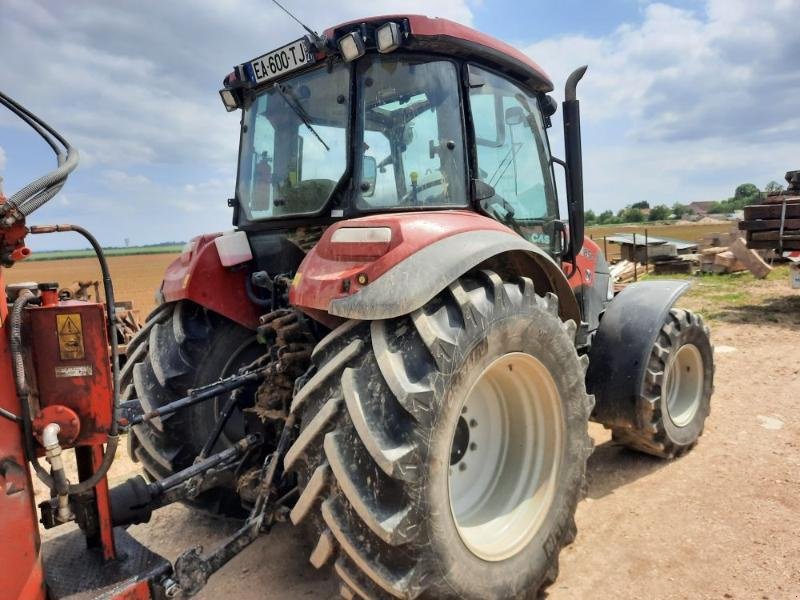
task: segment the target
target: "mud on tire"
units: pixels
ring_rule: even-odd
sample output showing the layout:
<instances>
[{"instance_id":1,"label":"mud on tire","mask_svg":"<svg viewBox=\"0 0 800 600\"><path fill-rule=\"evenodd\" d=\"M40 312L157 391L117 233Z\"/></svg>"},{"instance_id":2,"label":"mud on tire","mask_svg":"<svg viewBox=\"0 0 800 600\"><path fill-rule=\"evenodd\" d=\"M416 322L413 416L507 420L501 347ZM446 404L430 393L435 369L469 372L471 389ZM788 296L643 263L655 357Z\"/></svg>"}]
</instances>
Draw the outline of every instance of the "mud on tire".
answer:
<instances>
[{"instance_id":1,"label":"mud on tire","mask_svg":"<svg viewBox=\"0 0 800 600\"><path fill-rule=\"evenodd\" d=\"M559 550L575 536L574 512L584 484L586 460L593 447L586 428L594 400L585 393L584 376L587 361L578 357L573 345L575 324L560 321L556 296L536 296L529 278L506 282L493 272L484 271L462 277L424 307L407 316L389 320L345 323L321 342L312 355L317 373L298 391L291 410L303 417L300 433L284 459L285 469L297 472L301 494L290 515L293 523L310 525L317 543L309 560L318 568L331 563L340 579L343 597L517 598L532 597L557 578ZM557 392L560 429L556 468L552 472L552 494L530 536L507 557L491 560L480 559L464 542L450 506L449 479L455 445L453 441L465 398L486 366L505 356L523 357L544 366Z\"/></svg>"},{"instance_id":2,"label":"mud on tire","mask_svg":"<svg viewBox=\"0 0 800 600\"><path fill-rule=\"evenodd\" d=\"M210 383L225 375L233 374L238 367L254 359L261 351L252 332L189 301L161 305L152 312L145 325L129 345L127 362L121 373L121 401L137 398L146 412L185 396L191 388ZM192 464L194 457L199 453L213 426L216 416L214 399L162 418L136 426L129 435L128 449L131 457L140 463L146 476L153 480L161 479ZM201 495L192 503L211 512L235 516L245 516L233 489L219 488Z\"/></svg>"},{"instance_id":3,"label":"mud on tire","mask_svg":"<svg viewBox=\"0 0 800 600\"><path fill-rule=\"evenodd\" d=\"M701 316L689 310L673 309L668 314L650 354L644 380L636 408L637 428L612 428L612 435L617 442L639 451L665 458L681 456L694 447L703 432L705 421L710 412L710 399L713 392L713 349L710 339L710 333Z\"/></svg>"}]
</instances>

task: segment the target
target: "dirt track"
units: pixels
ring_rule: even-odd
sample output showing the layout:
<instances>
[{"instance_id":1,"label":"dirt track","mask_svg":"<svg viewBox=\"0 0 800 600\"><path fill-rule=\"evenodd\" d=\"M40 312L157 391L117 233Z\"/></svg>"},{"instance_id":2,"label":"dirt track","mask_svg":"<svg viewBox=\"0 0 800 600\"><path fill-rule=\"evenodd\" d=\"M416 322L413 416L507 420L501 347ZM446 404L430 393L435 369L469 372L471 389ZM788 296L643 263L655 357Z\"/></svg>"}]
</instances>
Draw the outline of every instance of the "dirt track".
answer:
<instances>
[{"instance_id":1,"label":"dirt track","mask_svg":"<svg viewBox=\"0 0 800 600\"><path fill-rule=\"evenodd\" d=\"M610 598L633 599L759 598L782 599L800 598L800 415L797 402L800 397L800 292L790 292L784 277L741 287L751 301L728 308L717 306L711 332L717 349L716 390L706 431L696 449L681 460L666 462L629 452L610 443L608 434L595 424L590 429L598 447L589 462L589 495L578 507L578 540L561 554L561 574L549 593L551 599ZM261 538L214 577L200 598L275 599L330 598L337 594L337 584L328 570L318 572L306 562L310 549L291 525L278 525L271 535ZM192 544L203 543L207 548L235 529L236 524L195 515L181 506L171 506L156 513L151 523L130 528L136 537L171 560ZM122 452L112 471L112 486L137 470ZM683 302L687 307L708 309L709 295Z\"/></svg>"}]
</instances>

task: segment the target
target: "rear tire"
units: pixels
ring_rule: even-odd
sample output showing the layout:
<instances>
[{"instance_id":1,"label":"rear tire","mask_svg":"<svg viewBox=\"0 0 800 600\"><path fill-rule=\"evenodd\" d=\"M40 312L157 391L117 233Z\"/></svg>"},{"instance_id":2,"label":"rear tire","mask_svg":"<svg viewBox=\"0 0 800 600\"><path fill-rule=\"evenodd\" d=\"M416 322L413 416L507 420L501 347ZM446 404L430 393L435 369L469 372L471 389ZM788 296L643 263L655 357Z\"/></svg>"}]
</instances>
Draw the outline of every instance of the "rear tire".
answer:
<instances>
[{"instance_id":1,"label":"rear tire","mask_svg":"<svg viewBox=\"0 0 800 600\"><path fill-rule=\"evenodd\" d=\"M688 310L672 309L660 331L651 352L637 406L637 428L625 429L616 427L612 431L613 439L619 443L639 451L664 458L673 458L683 455L694 447L703 432L705 421L710 412L710 399L713 392L714 362L709 329L700 316Z\"/></svg>"},{"instance_id":2,"label":"rear tire","mask_svg":"<svg viewBox=\"0 0 800 600\"><path fill-rule=\"evenodd\" d=\"M317 567L333 562L344 597L517 598L534 596L557 578L559 550L575 538L574 512L584 485L586 460L593 447L586 428L593 401L583 386L586 361L578 358L573 343L575 324L560 321L556 296L537 297L528 278L506 283L495 273L486 271L461 278L420 310L400 318L370 322L348 322L321 341L313 355L317 373L298 391L291 410L303 416L299 436L285 456L284 467L298 474L300 496L290 516L294 524L311 524L317 544L309 560ZM478 483L465 485L456 478L473 472ZM484 502L467 493L482 484ZM483 416L491 430L481 434ZM526 445L543 452L526 453ZM484 472L500 476L481 477Z\"/></svg>"},{"instance_id":3,"label":"rear tire","mask_svg":"<svg viewBox=\"0 0 800 600\"><path fill-rule=\"evenodd\" d=\"M190 302L182 301L160 306L152 313L143 329L129 345L129 359L121 373L122 400L138 399L144 411L150 411L187 395L190 389L210 383L231 374L263 353L263 346L257 343L254 332ZM220 396L162 418L135 426L129 435L129 453L133 460L140 462L145 475L151 480L161 479L192 464L212 430L220 407L226 397ZM231 481L229 486L212 490L198 496L191 504L211 512L237 517L246 516L233 488L236 483ZM245 434L240 414L234 414L215 450L220 450Z\"/></svg>"}]
</instances>

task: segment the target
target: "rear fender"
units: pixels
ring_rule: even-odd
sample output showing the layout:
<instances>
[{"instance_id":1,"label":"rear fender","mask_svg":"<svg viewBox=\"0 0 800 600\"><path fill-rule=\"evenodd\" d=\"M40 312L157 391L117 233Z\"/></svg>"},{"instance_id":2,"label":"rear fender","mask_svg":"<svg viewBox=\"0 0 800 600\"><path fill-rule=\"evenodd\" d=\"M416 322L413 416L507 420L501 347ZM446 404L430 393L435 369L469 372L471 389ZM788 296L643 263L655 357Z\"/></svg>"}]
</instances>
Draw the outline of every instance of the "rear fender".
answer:
<instances>
[{"instance_id":1,"label":"rear fender","mask_svg":"<svg viewBox=\"0 0 800 600\"><path fill-rule=\"evenodd\" d=\"M317 246L306 257L300 267L290 293L290 302L329 325L344 319L374 320L398 317L420 308L461 275L478 266L501 266L498 270L531 277L538 293L554 292L560 299L561 318L580 322L580 313L575 296L562 270L554 260L537 246L527 241L503 225L473 212L461 211L438 211L434 213L411 213L371 217L341 222L329 228ZM341 227L388 227L392 229L392 246L379 257L373 260L337 256L331 248L331 237Z\"/></svg>"},{"instance_id":2,"label":"rear fender","mask_svg":"<svg viewBox=\"0 0 800 600\"><path fill-rule=\"evenodd\" d=\"M161 296L164 302L173 302L181 300L190 300L243 326L252 329L256 328L260 313L258 307L248 299L245 286L248 273L242 264L232 267L223 267L214 240L222 234L216 233L199 236L190 241L187 249L167 267L161 288Z\"/></svg>"},{"instance_id":3,"label":"rear fender","mask_svg":"<svg viewBox=\"0 0 800 600\"><path fill-rule=\"evenodd\" d=\"M684 281L660 280L630 284L610 302L604 313L597 331L593 337L589 354L590 361L586 379L587 392L595 395L596 403L592 419L608 426L625 427L638 425L635 421L636 407L644 379L651 350L670 310L676 301L688 288L691 283Z\"/></svg>"}]
</instances>

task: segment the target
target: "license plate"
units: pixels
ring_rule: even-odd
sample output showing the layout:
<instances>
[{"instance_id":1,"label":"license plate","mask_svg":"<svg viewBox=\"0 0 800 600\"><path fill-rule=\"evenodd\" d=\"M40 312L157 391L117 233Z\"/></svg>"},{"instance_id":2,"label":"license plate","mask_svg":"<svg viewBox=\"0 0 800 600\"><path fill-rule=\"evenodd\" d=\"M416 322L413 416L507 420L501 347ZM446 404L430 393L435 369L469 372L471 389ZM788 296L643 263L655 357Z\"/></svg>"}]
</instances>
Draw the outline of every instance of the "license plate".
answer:
<instances>
[{"instance_id":1,"label":"license plate","mask_svg":"<svg viewBox=\"0 0 800 600\"><path fill-rule=\"evenodd\" d=\"M315 61L309 50L306 39L300 39L283 47L268 53L251 61L250 65L255 84L260 84L311 64Z\"/></svg>"}]
</instances>

